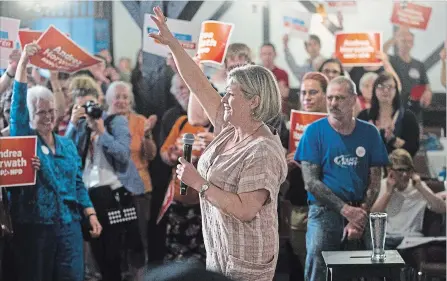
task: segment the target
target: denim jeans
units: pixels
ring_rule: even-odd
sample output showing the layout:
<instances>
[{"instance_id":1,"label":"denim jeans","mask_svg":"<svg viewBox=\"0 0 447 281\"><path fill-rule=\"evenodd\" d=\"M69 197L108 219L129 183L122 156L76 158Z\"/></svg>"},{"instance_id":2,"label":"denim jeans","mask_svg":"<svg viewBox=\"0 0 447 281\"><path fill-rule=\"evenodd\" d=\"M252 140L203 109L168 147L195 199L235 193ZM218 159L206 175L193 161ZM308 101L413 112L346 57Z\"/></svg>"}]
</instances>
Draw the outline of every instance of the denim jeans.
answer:
<instances>
[{"instance_id":1,"label":"denim jeans","mask_svg":"<svg viewBox=\"0 0 447 281\"><path fill-rule=\"evenodd\" d=\"M83 249L83 241L80 223L77 221L66 224L60 224L58 223L50 225L30 224L20 224L16 225L14 239L15 251L15 255L18 261L19 275L19 280L36 281L83 281L84 270Z\"/></svg>"},{"instance_id":2,"label":"denim jeans","mask_svg":"<svg viewBox=\"0 0 447 281\"><path fill-rule=\"evenodd\" d=\"M306 244L307 252L305 270L305 281L326 281L326 267L322 255L322 251L354 250L360 249L364 246L361 240L350 241L342 245L343 230L348 221L339 213L325 206L321 206L312 204L309 208L307 229L306 238Z\"/></svg>"}]
</instances>

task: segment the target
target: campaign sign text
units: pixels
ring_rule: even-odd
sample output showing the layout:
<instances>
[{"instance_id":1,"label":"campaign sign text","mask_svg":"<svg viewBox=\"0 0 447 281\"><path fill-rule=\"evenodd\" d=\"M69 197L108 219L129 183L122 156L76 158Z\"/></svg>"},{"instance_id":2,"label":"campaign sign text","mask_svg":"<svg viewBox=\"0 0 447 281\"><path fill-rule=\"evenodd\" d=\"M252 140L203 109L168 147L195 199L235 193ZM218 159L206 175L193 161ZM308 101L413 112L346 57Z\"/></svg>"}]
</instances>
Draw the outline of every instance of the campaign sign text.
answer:
<instances>
[{"instance_id":1,"label":"campaign sign text","mask_svg":"<svg viewBox=\"0 0 447 281\"><path fill-rule=\"evenodd\" d=\"M34 185L36 181L36 172L32 166L32 159L36 154L37 136L26 136L22 137L0 137L0 186L3 187L19 186Z\"/></svg>"}]
</instances>

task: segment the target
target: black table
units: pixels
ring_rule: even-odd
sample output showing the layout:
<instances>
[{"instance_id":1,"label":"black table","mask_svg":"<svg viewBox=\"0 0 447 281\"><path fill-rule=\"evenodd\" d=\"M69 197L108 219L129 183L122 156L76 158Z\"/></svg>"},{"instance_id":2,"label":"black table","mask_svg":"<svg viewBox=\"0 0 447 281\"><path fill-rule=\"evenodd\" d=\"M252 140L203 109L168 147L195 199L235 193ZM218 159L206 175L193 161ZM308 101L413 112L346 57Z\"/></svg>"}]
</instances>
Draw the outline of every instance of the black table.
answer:
<instances>
[{"instance_id":1,"label":"black table","mask_svg":"<svg viewBox=\"0 0 447 281\"><path fill-rule=\"evenodd\" d=\"M386 251L386 259L382 262L373 262L371 259L371 250L367 251L323 251L322 254L327 268L326 279L328 281L330 280L335 281L343 280L344 281L350 278L363 277L384 277L388 280L399 281L401 269L405 267L405 262L396 250L392 250Z\"/></svg>"}]
</instances>

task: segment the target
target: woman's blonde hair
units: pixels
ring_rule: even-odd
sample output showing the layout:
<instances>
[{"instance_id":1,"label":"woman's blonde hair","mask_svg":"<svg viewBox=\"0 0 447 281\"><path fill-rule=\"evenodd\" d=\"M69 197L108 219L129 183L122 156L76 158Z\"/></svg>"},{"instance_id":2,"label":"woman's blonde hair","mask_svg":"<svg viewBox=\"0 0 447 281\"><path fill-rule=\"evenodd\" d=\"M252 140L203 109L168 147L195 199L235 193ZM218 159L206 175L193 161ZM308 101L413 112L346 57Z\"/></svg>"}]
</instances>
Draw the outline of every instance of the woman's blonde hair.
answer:
<instances>
[{"instance_id":1,"label":"woman's blonde hair","mask_svg":"<svg viewBox=\"0 0 447 281\"><path fill-rule=\"evenodd\" d=\"M94 79L87 75L81 75L73 78L70 83L68 90L74 100L76 97L89 96L93 96L98 99L99 97L102 93L100 88L96 81Z\"/></svg>"},{"instance_id":2,"label":"woman's blonde hair","mask_svg":"<svg viewBox=\"0 0 447 281\"><path fill-rule=\"evenodd\" d=\"M281 106L281 97L277 82L275 77L271 71L261 66L255 65L247 65L238 67L230 71L228 75L228 80L230 84L235 84L239 85L245 98L249 100L259 95L260 100L259 105L251 113L254 120L258 121L267 122L275 118L280 114Z\"/></svg>"},{"instance_id":3,"label":"woman's blonde hair","mask_svg":"<svg viewBox=\"0 0 447 281\"><path fill-rule=\"evenodd\" d=\"M226 53L224 62L226 66L227 60L227 59L232 58L240 58L250 63L252 62L252 56L250 48L245 44L241 43L233 43L229 45Z\"/></svg>"}]
</instances>

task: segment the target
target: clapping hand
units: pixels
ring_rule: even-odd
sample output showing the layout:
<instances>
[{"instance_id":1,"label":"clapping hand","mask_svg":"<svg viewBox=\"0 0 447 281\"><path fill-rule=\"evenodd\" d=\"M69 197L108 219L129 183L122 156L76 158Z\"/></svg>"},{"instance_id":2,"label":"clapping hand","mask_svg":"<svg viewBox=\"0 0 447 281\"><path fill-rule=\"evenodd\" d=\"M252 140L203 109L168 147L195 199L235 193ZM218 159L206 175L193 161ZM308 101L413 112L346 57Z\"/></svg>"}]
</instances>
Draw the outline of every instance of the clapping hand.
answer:
<instances>
[{"instance_id":1,"label":"clapping hand","mask_svg":"<svg viewBox=\"0 0 447 281\"><path fill-rule=\"evenodd\" d=\"M147 132L152 131L156 124L158 119L157 120L157 115L151 115L145 120L144 127L144 132Z\"/></svg>"},{"instance_id":2,"label":"clapping hand","mask_svg":"<svg viewBox=\"0 0 447 281\"><path fill-rule=\"evenodd\" d=\"M19 60L20 60L21 54L20 50L15 49L15 50L11 51L13 52L9 55L9 67L12 74L15 74L18 64Z\"/></svg>"}]
</instances>

